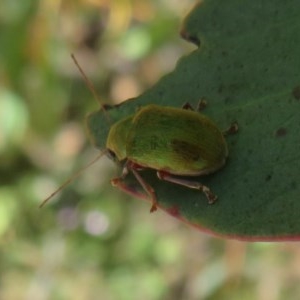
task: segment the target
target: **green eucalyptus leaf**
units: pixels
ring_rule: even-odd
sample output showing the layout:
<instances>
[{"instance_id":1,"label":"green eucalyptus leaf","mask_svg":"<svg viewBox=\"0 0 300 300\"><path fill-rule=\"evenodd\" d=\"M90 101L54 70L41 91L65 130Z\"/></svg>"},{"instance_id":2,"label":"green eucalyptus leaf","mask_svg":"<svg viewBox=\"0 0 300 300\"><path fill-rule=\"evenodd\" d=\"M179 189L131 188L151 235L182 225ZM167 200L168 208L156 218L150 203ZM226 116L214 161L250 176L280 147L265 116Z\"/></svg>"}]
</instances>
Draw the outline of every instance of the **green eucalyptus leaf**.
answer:
<instances>
[{"instance_id":1,"label":"green eucalyptus leaf","mask_svg":"<svg viewBox=\"0 0 300 300\"><path fill-rule=\"evenodd\" d=\"M229 158L225 167L212 175L195 178L210 187L219 198L215 204L209 206L206 199L201 192L160 181L152 170L140 173L156 191L160 207L172 215L205 231L228 237L249 240L300 240L300 185L298 181L300 174L300 117L300 20L299 16L300 4L299 0L275 0L271 1L259 0L229 0L225 1L205 0L195 7L185 20L182 30L182 36L198 45L197 49L189 55L180 59L174 71L163 78L152 88L140 96L108 111L111 120L115 121L135 112L138 107L151 103L179 107L186 101L195 106L200 98L205 97L208 103L204 113L215 121L224 130L233 120L239 123L239 131L236 135L227 137L229 152ZM88 125L91 137L95 145L100 149L104 148L110 125L102 111L98 111L89 116ZM145 198L144 194L133 178L129 176L124 183L123 190L141 198Z\"/></svg>"}]
</instances>

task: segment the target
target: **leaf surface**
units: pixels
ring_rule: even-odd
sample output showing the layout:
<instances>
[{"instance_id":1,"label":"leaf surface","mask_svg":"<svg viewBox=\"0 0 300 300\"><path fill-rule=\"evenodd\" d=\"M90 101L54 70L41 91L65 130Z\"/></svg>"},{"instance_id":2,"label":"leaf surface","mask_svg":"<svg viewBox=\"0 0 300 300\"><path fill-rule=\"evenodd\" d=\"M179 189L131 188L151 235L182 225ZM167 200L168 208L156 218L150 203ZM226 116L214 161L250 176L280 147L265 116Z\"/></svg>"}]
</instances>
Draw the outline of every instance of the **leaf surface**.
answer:
<instances>
[{"instance_id":1,"label":"leaf surface","mask_svg":"<svg viewBox=\"0 0 300 300\"><path fill-rule=\"evenodd\" d=\"M195 7L187 17L183 25L182 37L200 46L193 52L179 61L174 71L161 79L155 86L140 96L108 111L112 121L118 120L135 112L138 107L151 103L179 107L186 102L196 105L200 98L205 97L208 103L204 113L215 121L219 127L225 129L233 120L239 123L239 132L234 136L228 136L229 158L225 167L212 175L195 178L210 187L219 198L215 204L209 206L205 197L197 191L160 181L156 177L153 171L142 172L142 176L154 187L161 207L172 215L201 229L218 235L245 240L300 240L300 232L300 139L300 2L296 0L276 0L272 1L258 0L228 0L224 2L213 0L205 0ZM92 140L98 149L103 149L110 126L102 112L98 111L88 117L88 126ZM139 197L144 198L139 187L129 175L123 189Z\"/></svg>"}]
</instances>

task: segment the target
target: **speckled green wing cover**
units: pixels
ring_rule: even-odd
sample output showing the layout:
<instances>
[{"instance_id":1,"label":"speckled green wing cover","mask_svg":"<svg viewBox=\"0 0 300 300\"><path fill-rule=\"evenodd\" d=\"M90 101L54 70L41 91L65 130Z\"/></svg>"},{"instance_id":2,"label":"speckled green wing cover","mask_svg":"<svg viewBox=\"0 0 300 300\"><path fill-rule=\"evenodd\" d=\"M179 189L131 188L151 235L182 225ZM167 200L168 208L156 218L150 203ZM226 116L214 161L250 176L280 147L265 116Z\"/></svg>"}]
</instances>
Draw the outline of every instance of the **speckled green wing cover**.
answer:
<instances>
[{"instance_id":1,"label":"speckled green wing cover","mask_svg":"<svg viewBox=\"0 0 300 300\"><path fill-rule=\"evenodd\" d=\"M151 89L140 96L108 111L114 121L135 112L137 107L150 103L180 107L186 100L195 105L202 96L208 100L208 106L204 113L215 121L221 128L225 128L234 120L238 121L240 129L239 133L227 138L229 150L229 160L223 169L209 176L196 178L208 186L220 197L214 205L208 205L203 193L158 180L153 171L145 171L142 175L156 190L160 207L172 215L203 230L223 236L248 240L300 240L300 46L300 0L243 0L204 0L188 15L182 27L182 36L200 46L193 52L179 61L174 71L163 78ZM93 141L98 148L103 149L109 128L107 121L102 112L95 112L88 117L88 126ZM143 199L140 188L132 177L128 177L123 189Z\"/></svg>"}]
</instances>

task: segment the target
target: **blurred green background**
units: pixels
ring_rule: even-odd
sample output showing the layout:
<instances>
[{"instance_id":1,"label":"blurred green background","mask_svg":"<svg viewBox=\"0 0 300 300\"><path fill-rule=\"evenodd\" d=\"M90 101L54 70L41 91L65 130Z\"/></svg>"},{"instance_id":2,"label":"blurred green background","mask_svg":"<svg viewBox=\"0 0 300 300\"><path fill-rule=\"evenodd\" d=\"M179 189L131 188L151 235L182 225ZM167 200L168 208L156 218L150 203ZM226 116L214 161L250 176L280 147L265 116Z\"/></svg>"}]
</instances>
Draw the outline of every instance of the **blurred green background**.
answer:
<instances>
[{"instance_id":1,"label":"blurred green background","mask_svg":"<svg viewBox=\"0 0 300 300\"><path fill-rule=\"evenodd\" d=\"M38 204L76 170L93 159L99 153L89 143L84 125L84 116L98 107L69 56L74 53L88 76L94 83L104 102L117 103L138 95L174 68L178 58L193 51L194 47L179 38L180 23L196 1L166 0L79 0L75 1L35 0L1 0L0 5L0 233L0 300L23 299L37 300L50 299L109 299L131 300L174 299L300 299L300 253L298 243L252 243L224 240L206 235L181 223L160 211L149 215L149 203L133 200L110 186L109 179L120 172L106 157L101 160L42 209L38 209Z\"/></svg>"}]
</instances>

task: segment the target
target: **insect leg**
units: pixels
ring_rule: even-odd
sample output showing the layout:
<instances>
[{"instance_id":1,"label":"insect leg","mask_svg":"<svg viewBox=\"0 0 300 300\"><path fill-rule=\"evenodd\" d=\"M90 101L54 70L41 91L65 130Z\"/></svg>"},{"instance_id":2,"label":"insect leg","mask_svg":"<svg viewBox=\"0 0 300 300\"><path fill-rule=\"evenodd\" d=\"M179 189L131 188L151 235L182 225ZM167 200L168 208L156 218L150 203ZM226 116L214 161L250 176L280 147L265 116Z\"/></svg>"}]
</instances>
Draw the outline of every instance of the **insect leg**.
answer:
<instances>
[{"instance_id":1,"label":"insect leg","mask_svg":"<svg viewBox=\"0 0 300 300\"><path fill-rule=\"evenodd\" d=\"M138 171L133 168L130 169L133 174L142 187L147 193L150 197L152 202L152 205L150 209L150 213L151 213L157 210L157 201L155 191L150 185L146 183L146 182L141 176L138 172Z\"/></svg>"},{"instance_id":2,"label":"insect leg","mask_svg":"<svg viewBox=\"0 0 300 300\"><path fill-rule=\"evenodd\" d=\"M189 110L190 110L194 111L195 110L189 102L187 102L183 104L182 109Z\"/></svg>"},{"instance_id":3,"label":"insect leg","mask_svg":"<svg viewBox=\"0 0 300 300\"><path fill-rule=\"evenodd\" d=\"M237 122L233 122L229 127L230 128L228 128L222 132L224 136L226 136L230 134L235 134L238 130L238 124Z\"/></svg>"},{"instance_id":4,"label":"insect leg","mask_svg":"<svg viewBox=\"0 0 300 300\"><path fill-rule=\"evenodd\" d=\"M182 109L188 109L186 110L190 109L190 110L199 112L203 110L206 107L207 103L205 99L203 98L201 98L198 103L196 110L193 107L189 102L186 102L182 107Z\"/></svg>"},{"instance_id":5,"label":"insect leg","mask_svg":"<svg viewBox=\"0 0 300 300\"><path fill-rule=\"evenodd\" d=\"M217 199L217 196L212 193L210 189L206 186L200 183L200 182L179 178L168 173L160 171L157 171L157 175L159 179L184 186L189 188L196 189L202 191L205 195L207 199L209 204L213 204Z\"/></svg>"},{"instance_id":6,"label":"insect leg","mask_svg":"<svg viewBox=\"0 0 300 300\"><path fill-rule=\"evenodd\" d=\"M198 103L196 110L196 111L200 112L205 109L207 105L207 100L206 102L205 98L201 98Z\"/></svg>"},{"instance_id":7,"label":"insect leg","mask_svg":"<svg viewBox=\"0 0 300 300\"><path fill-rule=\"evenodd\" d=\"M111 181L112 186L118 186L120 185L120 181L123 181L126 176L128 175L129 171L131 171L144 190L150 197L152 202L152 206L151 207L150 212L153 212L157 210L157 201L155 191L150 185L146 183L146 182L141 176L138 172L139 168L127 161L124 166L122 172L121 176L113 179Z\"/></svg>"},{"instance_id":8,"label":"insect leg","mask_svg":"<svg viewBox=\"0 0 300 300\"><path fill-rule=\"evenodd\" d=\"M127 163L125 163L124 167L123 167L121 176L119 177L114 178L110 180L110 182L112 186L116 186L116 187L120 186L120 182L122 182L126 176L127 176L129 172L128 170Z\"/></svg>"}]
</instances>

